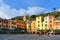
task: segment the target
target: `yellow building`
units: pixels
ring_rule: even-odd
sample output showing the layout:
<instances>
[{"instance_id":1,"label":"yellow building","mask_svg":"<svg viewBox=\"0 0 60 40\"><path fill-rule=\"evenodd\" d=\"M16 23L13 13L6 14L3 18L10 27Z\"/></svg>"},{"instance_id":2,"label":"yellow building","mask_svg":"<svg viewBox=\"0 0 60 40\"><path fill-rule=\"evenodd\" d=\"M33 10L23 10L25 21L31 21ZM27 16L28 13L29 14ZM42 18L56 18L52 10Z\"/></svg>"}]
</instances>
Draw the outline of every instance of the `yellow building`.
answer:
<instances>
[{"instance_id":1,"label":"yellow building","mask_svg":"<svg viewBox=\"0 0 60 40\"><path fill-rule=\"evenodd\" d=\"M31 25L31 29L32 33L36 33L37 29L36 31L36 25L35 27L36 23L36 20L32 20Z\"/></svg>"},{"instance_id":2,"label":"yellow building","mask_svg":"<svg viewBox=\"0 0 60 40\"><path fill-rule=\"evenodd\" d=\"M49 29L48 25L48 21L49 17L45 16L47 17L44 17L43 25L44 29L44 30L48 30Z\"/></svg>"},{"instance_id":3,"label":"yellow building","mask_svg":"<svg viewBox=\"0 0 60 40\"><path fill-rule=\"evenodd\" d=\"M31 31L31 24L29 20L27 20L26 23L26 30L29 34Z\"/></svg>"},{"instance_id":4,"label":"yellow building","mask_svg":"<svg viewBox=\"0 0 60 40\"><path fill-rule=\"evenodd\" d=\"M37 31L40 30L44 30L43 25L43 21L42 23L43 19L42 21L42 16L38 16L37 18L36 16L36 27Z\"/></svg>"},{"instance_id":5,"label":"yellow building","mask_svg":"<svg viewBox=\"0 0 60 40\"><path fill-rule=\"evenodd\" d=\"M54 20L55 20L54 16L49 16L49 15L45 17L40 16L36 17L36 29L39 30L50 30L54 29Z\"/></svg>"}]
</instances>

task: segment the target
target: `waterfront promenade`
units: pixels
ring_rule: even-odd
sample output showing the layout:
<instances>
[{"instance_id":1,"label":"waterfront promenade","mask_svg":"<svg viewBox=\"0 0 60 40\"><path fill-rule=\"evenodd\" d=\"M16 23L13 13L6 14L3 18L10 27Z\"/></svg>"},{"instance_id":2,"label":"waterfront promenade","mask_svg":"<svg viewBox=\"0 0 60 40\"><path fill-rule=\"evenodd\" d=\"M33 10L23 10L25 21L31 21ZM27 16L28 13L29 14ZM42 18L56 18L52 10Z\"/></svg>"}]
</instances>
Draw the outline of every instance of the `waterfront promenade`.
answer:
<instances>
[{"instance_id":1,"label":"waterfront promenade","mask_svg":"<svg viewBox=\"0 0 60 40\"><path fill-rule=\"evenodd\" d=\"M0 34L0 40L60 40L60 35L55 35L57 36L49 35L51 36L44 35L40 36L35 34L31 35L33 34Z\"/></svg>"}]
</instances>

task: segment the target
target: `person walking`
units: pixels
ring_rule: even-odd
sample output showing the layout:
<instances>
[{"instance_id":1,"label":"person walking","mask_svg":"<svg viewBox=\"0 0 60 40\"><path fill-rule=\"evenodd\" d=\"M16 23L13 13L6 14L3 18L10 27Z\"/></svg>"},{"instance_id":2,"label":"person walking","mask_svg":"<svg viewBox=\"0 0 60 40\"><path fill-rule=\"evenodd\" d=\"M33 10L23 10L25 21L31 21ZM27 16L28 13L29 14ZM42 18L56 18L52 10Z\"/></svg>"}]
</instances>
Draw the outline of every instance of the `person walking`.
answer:
<instances>
[{"instance_id":1,"label":"person walking","mask_svg":"<svg viewBox=\"0 0 60 40\"><path fill-rule=\"evenodd\" d=\"M40 37L40 33L39 31L39 35Z\"/></svg>"},{"instance_id":2,"label":"person walking","mask_svg":"<svg viewBox=\"0 0 60 40\"><path fill-rule=\"evenodd\" d=\"M41 32L37 32L38 36L42 36L42 33Z\"/></svg>"},{"instance_id":3,"label":"person walking","mask_svg":"<svg viewBox=\"0 0 60 40\"><path fill-rule=\"evenodd\" d=\"M49 32L47 34L49 37Z\"/></svg>"}]
</instances>

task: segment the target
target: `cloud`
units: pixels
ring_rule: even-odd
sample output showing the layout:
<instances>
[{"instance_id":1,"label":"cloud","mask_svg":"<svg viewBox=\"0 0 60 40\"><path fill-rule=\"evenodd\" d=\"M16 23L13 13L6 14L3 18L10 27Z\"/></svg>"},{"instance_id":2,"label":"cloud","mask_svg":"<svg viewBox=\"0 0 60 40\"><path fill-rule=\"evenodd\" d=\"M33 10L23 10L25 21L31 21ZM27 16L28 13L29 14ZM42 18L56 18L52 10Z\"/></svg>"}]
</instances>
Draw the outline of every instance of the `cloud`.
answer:
<instances>
[{"instance_id":1,"label":"cloud","mask_svg":"<svg viewBox=\"0 0 60 40\"><path fill-rule=\"evenodd\" d=\"M27 15L27 13L25 9L21 9L19 10L20 16L25 15Z\"/></svg>"},{"instance_id":2,"label":"cloud","mask_svg":"<svg viewBox=\"0 0 60 40\"><path fill-rule=\"evenodd\" d=\"M40 7L29 7L27 11L28 14L31 15L38 14L45 11L47 9Z\"/></svg>"},{"instance_id":3,"label":"cloud","mask_svg":"<svg viewBox=\"0 0 60 40\"><path fill-rule=\"evenodd\" d=\"M0 9L0 17L3 18L9 19L13 17L18 16L29 15L38 14L45 11L47 9L40 7L28 7L26 11L26 9L22 9L22 8L19 10L14 9L16 8L11 9L10 6L4 3L3 0L0 0L0 6L1 4Z\"/></svg>"},{"instance_id":4,"label":"cloud","mask_svg":"<svg viewBox=\"0 0 60 40\"><path fill-rule=\"evenodd\" d=\"M0 0L0 17L6 19L6 18L9 19L10 17L7 13L6 15L6 10L7 10L9 6L8 6L5 4L4 4L2 0Z\"/></svg>"},{"instance_id":5,"label":"cloud","mask_svg":"<svg viewBox=\"0 0 60 40\"><path fill-rule=\"evenodd\" d=\"M45 11L47 9L40 7L28 7L28 9L27 10L23 9L20 9L19 12L21 15L35 15Z\"/></svg>"},{"instance_id":6,"label":"cloud","mask_svg":"<svg viewBox=\"0 0 60 40\"><path fill-rule=\"evenodd\" d=\"M10 17L1 11L0 12L0 17L5 19L5 18L9 19L7 18L11 18Z\"/></svg>"},{"instance_id":7,"label":"cloud","mask_svg":"<svg viewBox=\"0 0 60 40\"><path fill-rule=\"evenodd\" d=\"M11 9L10 6L4 3L3 4L3 0L0 0L0 6L1 4L0 9L0 17L3 18L9 19L10 18L17 16L18 10L14 9ZM2 16L1 17L1 15L2 15Z\"/></svg>"}]
</instances>

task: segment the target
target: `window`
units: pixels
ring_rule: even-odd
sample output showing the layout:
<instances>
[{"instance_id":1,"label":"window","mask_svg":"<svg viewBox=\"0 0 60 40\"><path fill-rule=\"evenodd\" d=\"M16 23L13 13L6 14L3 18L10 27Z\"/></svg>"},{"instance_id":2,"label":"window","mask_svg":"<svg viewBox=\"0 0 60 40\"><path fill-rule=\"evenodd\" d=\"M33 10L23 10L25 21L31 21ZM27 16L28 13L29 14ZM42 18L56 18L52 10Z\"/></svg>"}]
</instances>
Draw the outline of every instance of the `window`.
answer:
<instances>
[{"instance_id":1,"label":"window","mask_svg":"<svg viewBox=\"0 0 60 40\"><path fill-rule=\"evenodd\" d=\"M52 25L49 26L52 27Z\"/></svg>"},{"instance_id":2,"label":"window","mask_svg":"<svg viewBox=\"0 0 60 40\"><path fill-rule=\"evenodd\" d=\"M43 27L43 24L42 25Z\"/></svg>"},{"instance_id":3,"label":"window","mask_svg":"<svg viewBox=\"0 0 60 40\"><path fill-rule=\"evenodd\" d=\"M5 24L7 21L4 21Z\"/></svg>"},{"instance_id":4,"label":"window","mask_svg":"<svg viewBox=\"0 0 60 40\"><path fill-rule=\"evenodd\" d=\"M14 22L12 22L12 24L17 24Z\"/></svg>"},{"instance_id":5,"label":"window","mask_svg":"<svg viewBox=\"0 0 60 40\"><path fill-rule=\"evenodd\" d=\"M52 23L52 21L49 22Z\"/></svg>"},{"instance_id":6,"label":"window","mask_svg":"<svg viewBox=\"0 0 60 40\"><path fill-rule=\"evenodd\" d=\"M40 23L40 21L37 22Z\"/></svg>"},{"instance_id":7,"label":"window","mask_svg":"<svg viewBox=\"0 0 60 40\"><path fill-rule=\"evenodd\" d=\"M1 28L1 24L0 26Z\"/></svg>"},{"instance_id":8,"label":"window","mask_svg":"<svg viewBox=\"0 0 60 40\"><path fill-rule=\"evenodd\" d=\"M1 23L1 19L0 21Z\"/></svg>"},{"instance_id":9,"label":"window","mask_svg":"<svg viewBox=\"0 0 60 40\"><path fill-rule=\"evenodd\" d=\"M10 26L9 27L10 29Z\"/></svg>"},{"instance_id":10,"label":"window","mask_svg":"<svg viewBox=\"0 0 60 40\"><path fill-rule=\"evenodd\" d=\"M38 27L40 26L39 24Z\"/></svg>"},{"instance_id":11,"label":"window","mask_svg":"<svg viewBox=\"0 0 60 40\"><path fill-rule=\"evenodd\" d=\"M14 26L12 26L12 28L17 28Z\"/></svg>"},{"instance_id":12,"label":"window","mask_svg":"<svg viewBox=\"0 0 60 40\"><path fill-rule=\"evenodd\" d=\"M47 26L47 24L44 25Z\"/></svg>"},{"instance_id":13,"label":"window","mask_svg":"<svg viewBox=\"0 0 60 40\"><path fill-rule=\"evenodd\" d=\"M47 23L47 21L44 22Z\"/></svg>"},{"instance_id":14,"label":"window","mask_svg":"<svg viewBox=\"0 0 60 40\"><path fill-rule=\"evenodd\" d=\"M13 25L12 28L14 28Z\"/></svg>"},{"instance_id":15,"label":"window","mask_svg":"<svg viewBox=\"0 0 60 40\"><path fill-rule=\"evenodd\" d=\"M4 23L7 23L8 20L7 21L5 18Z\"/></svg>"}]
</instances>

